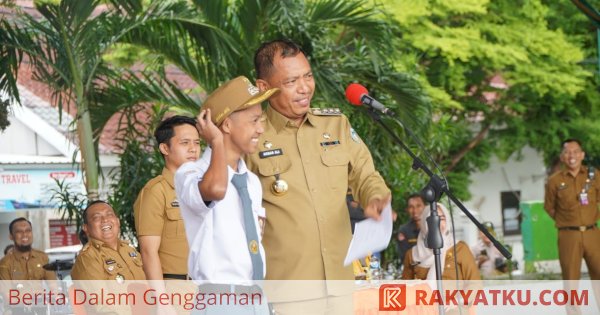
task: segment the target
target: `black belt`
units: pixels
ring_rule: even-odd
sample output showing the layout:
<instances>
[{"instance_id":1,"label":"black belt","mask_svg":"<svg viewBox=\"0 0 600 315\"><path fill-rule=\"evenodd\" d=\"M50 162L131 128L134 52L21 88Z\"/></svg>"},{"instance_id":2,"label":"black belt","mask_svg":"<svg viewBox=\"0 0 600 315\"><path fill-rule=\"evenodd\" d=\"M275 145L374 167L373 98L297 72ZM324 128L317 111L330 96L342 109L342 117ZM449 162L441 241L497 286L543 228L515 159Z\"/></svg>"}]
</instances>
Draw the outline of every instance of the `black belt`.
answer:
<instances>
[{"instance_id":1,"label":"black belt","mask_svg":"<svg viewBox=\"0 0 600 315\"><path fill-rule=\"evenodd\" d=\"M166 279L186 280L190 280L190 277L186 276L188 275L180 274L163 274L163 278Z\"/></svg>"},{"instance_id":2,"label":"black belt","mask_svg":"<svg viewBox=\"0 0 600 315\"><path fill-rule=\"evenodd\" d=\"M593 225L583 226L574 226L560 227L557 229L561 230L565 230L584 231L594 229L597 227L597 224L591 224Z\"/></svg>"},{"instance_id":3,"label":"black belt","mask_svg":"<svg viewBox=\"0 0 600 315\"><path fill-rule=\"evenodd\" d=\"M246 286L244 285L217 284L216 284L202 284L198 286L201 293L233 293L240 294L244 293L249 294L258 293L262 293L262 289L257 285Z\"/></svg>"}]
</instances>

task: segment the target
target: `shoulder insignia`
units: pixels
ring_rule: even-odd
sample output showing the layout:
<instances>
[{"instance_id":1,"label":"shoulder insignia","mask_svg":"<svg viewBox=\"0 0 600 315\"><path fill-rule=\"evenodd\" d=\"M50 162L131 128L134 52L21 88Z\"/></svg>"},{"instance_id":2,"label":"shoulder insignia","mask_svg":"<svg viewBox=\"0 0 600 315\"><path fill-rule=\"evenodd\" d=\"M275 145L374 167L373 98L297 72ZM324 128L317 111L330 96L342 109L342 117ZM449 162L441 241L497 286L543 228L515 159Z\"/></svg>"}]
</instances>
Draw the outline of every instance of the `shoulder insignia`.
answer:
<instances>
[{"instance_id":1,"label":"shoulder insignia","mask_svg":"<svg viewBox=\"0 0 600 315\"><path fill-rule=\"evenodd\" d=\"M90 246L90 243L89 242L85 244L81 250L81 252L85 252Z\"/></svg>"},{"instance_id":2,"label":"shoulder insignia","mask_svg":"<svg viewBox=\"0 0 600 315\"><path fill-rule=\"evenodd\" d=\"M161 174L149 180L144 187L145 188L150 188L159 183L163 180L163 175Z\"/></svg>"},{"instance_id":3,"label":"shoulder insignia","mask_svg":"<svg viewBox=\"0 0 600 315\"><path fill-rule=\"evenodd\" d=\"M352 140L356 142L356 143L360 143L360 139L358 135L354 129L352 127L350 130Z\"/></svg>"},{"instance_id":4,"label":"shoulder insignia","mask_svg":"<svg viewBox=\"0 0 600 315\"><path fill-rule=\"evenodd\" d=\"M46 253L40 250L36 249L32 249L32 253L33 252L37 254L44 255L42 256L47 256Z\"/></svg>"},{"instance_id":5,"label":"shoulder insignia","mask_svg":"<svg viewBox=\"0 0 600 315\"><path fill-rule=\"evenodd\" d=\"M322 116L340 116L342 113L340 109L338 108L312 108L311 111L313 115Z\"/></svg>"}]
</instances>

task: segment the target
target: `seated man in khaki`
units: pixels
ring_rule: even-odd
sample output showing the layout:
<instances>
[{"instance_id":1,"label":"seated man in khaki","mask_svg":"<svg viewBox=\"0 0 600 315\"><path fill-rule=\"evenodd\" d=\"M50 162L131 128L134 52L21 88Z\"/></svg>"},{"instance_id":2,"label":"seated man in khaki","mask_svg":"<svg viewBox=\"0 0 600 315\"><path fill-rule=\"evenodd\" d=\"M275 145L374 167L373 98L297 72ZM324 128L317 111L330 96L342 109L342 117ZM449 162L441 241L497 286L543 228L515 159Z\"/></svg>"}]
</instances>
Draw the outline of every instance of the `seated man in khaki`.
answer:
<instances>
[{"instance_id":1,"label":"seated man in khaki","mask_svg":"<svg viewBox=\"0 0 600 315\"><path fill-rule=\"evenodd\" d=\"M48 264L49 260L48 256L44 252L32 248L33 236L32 225L30 221L23 217L20 217L13 220L9 225L9 236L14 244L13 250L5 255L0 261L0 295L0 299L4 299L6 308L0 307L0 313L5 314L31 314L44 311L44 307L38 305L30 306L25 305L25 302L13 304L9 302L9 289L17 288L18 293L23 296L27 294L33 295L46 292L44 288L45 286L42 280L56 280L55 272L44 269L44 265ZM51 291L58 289L53 281L45 282ZM37 280L39 281L25 281L27 280Z\"/></svg>"},{"instance_id":2,"label":"seated man in khaki","mask_svg":"<svg viewBox=\"0 0 600 315\"><path fill-rule=\"evenodd\" d=\"M125 280L145 280L145 275L143 270L141 257L137 250L127 242L119 239L120 229L120 221L116 215L113 208L107 203L103 201L95 201L90 203L83 213L83 229L88 237L89 241L83 248L77 258L71 274L73 280L115 280L118 282Z\"/></svg>"},{"instance_id":3,"label":"seated man in khaki","mask_svg":"<svg viewBox=\"0 0 600 315\"><path fill-rule=\"evenodd\" d=\"M45 270L43 266L49 263L49 257L43 252L32 248L33 235L31 222L25 218L21 217L12 221L9 225L10 240L14 241L14 246L13 250L0 260L0 280L56 280L56 276L54 272Z\"/></svg>"}]
</instances>

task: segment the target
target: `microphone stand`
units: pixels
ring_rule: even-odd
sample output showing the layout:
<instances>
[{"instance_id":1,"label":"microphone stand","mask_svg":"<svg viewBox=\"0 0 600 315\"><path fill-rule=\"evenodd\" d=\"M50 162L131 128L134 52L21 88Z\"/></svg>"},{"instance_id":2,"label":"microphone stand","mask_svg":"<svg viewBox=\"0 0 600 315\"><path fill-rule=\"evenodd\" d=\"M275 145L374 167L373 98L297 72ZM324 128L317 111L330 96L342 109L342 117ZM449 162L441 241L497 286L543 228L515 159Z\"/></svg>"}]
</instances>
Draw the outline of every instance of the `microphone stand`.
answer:
<instances>
[{"instance_id":1,"label":"microphone stand","mask_svg":"<svg viewBox=\"0 0 600 315\"><path fill-rule=\"evenodd\" d=\"M509 260L513 255L491 235L487 230L466 208L454 195L449 189L446 182L427 167L420 158L416 156L409 147L405 145L401 139L382 121L380 114L375 111L371 106L365 111L389 133L392 138L413 160L412 168L415 170L421 169L430 179L423 191L423 196L430 204L430 216L426 219L428 228L427 243L427 247L432 249L434 254L436 275L438 290L442 291L442 271L440 259L440 250L443 246L443 241L439 227L440 223L440 218L437 212L437 202L441 197L444 192L452 201L477 227L483 234L487 236L498 250ZM398 121L413 138L417 137L392 113L388 111L389 115ZM443 305L439 304L439 314L445 314Z\"/></svg>"}]
</instances>

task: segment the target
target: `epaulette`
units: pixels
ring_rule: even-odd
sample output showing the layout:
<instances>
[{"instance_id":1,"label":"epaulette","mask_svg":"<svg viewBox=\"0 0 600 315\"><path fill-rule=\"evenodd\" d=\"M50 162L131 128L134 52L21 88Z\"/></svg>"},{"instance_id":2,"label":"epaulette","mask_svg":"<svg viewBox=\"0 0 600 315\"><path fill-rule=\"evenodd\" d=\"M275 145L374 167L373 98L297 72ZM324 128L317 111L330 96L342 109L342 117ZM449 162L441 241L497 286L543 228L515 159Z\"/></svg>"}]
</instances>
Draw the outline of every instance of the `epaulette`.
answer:
<instances>
[{"instance_id":1,"label":"epaulette","mask_svg":"<svg viewBox=\"0 0 600 315\"><path fill-rule=\"evenodd\" d=\"M154 185L158 183L163 179L163 175L161 174L157 176L156 176L148 181L146 185L145 184L145 188L150 188L154 186Z\"/></svg>"},{"instance_id":2,"label":"epaulette","mask_svg":"<svg viewBox=\"0 0 600 315\"><path fill-rule=\"evenodd\" d=\"M44 256L48 256L45 252L34 248L32 248L31 251L36 254L39 255Z\"/></svg>"},{"instance_id":3,"label":"epaulette","mask_svg":"<svg viewBox=\"0 0 600 315\"><path fill-rule=\"evenodd\" d=\"M90 246L90 242L88 241L89 242L85 244L81 250L81 252L85 252Z\"/></svg>"},{"instance_id":4,"label":"epaulette","mask_svg":"<svg viewBox=\"0 0 600 315\"><path fill-rule=\"evenodd\" d=\"M322 116L338 116L342 114L341 110L338 108L311 108L311 111L313 115Z\"/></svg>"}]
</instances>

